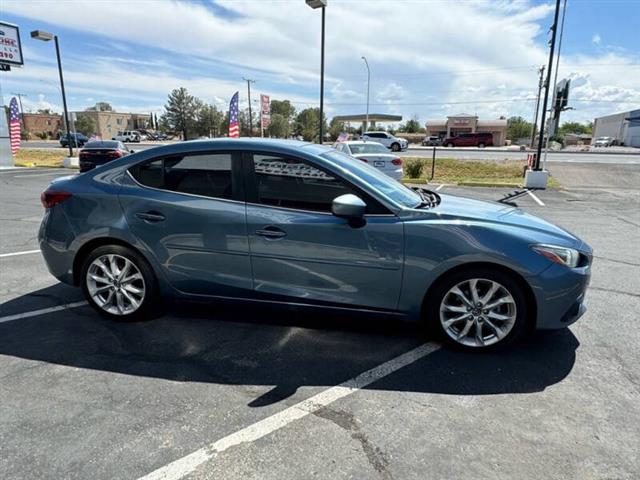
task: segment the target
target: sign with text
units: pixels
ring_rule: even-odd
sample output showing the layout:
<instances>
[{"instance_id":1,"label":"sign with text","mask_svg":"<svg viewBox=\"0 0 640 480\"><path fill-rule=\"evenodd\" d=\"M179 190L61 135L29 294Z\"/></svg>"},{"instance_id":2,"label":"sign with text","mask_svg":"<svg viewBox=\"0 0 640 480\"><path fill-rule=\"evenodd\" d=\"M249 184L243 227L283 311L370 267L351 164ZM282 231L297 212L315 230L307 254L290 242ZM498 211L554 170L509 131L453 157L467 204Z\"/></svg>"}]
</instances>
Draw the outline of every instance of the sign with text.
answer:
<instances>
[{"instance_id":1,"label":"sign with text","mask_svg":"<svg viewBox=\"0 0 640 480\"><path fill-rule=\"evenodd\" d=\"M270 97L261 93L260 97L261 109L260 113L261 119L261 124L263 129L267 128L270 123Z\"/></svg>"},{"instance_id":2,"label":"sign with text","mask_svg":"<svg viewBox=\"0 0 640 480\"><path fill-rule=\"evenodd\" d=\"M0 22L0 64L5 64L23 66L23 59L19 31L18 26L11 24Z\"/></svg>"}]
</instances>

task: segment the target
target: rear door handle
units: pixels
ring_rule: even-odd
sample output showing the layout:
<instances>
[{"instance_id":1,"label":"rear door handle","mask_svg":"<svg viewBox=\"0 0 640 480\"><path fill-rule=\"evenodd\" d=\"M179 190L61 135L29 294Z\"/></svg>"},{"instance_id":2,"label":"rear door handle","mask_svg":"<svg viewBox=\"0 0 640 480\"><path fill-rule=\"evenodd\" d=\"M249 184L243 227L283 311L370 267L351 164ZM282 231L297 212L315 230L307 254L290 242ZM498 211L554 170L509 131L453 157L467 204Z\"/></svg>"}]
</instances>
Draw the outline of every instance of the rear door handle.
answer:
<instances>
[{"instance_id":1,"label":"rear door handle","mask_svg":"<svg viewBox=\"0 0 640 480\"><path fill-rule=\"evenodd\" d=\"M287 235L286 232L277 227L273 226L267 226L262 229L255 230L256 235L269 239L277 239L285 237Z\"/></svg>"},{"instance_id":2,"label":"rear door handle","mask_svg":"<svg viewBox=\"0 0 640 480\"><path fill-rule=\"evenodd\" d=\"M165 220L165 216L158 212L139 212L135 214L137 218L144 220L144 221L153 223L160 222Z\"/></svg>"}]
</instances>

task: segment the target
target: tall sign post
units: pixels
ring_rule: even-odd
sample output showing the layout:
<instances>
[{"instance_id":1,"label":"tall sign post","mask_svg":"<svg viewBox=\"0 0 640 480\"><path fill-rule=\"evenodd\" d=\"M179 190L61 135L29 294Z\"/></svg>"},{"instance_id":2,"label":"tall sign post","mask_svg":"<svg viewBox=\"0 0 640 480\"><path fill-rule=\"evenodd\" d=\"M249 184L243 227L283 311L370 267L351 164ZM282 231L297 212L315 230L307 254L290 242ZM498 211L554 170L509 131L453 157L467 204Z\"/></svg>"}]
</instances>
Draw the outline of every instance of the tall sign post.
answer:
<instances>
[{"instance_id":1,"label":"tall sign post","mask_svg":"<svg viewBox=\"0 0 640 480\"><path fill-rule=\"evenodd\" d=\"M268 127L270 123L270 97L261 93L260 98L260 106L261 104L260 113L261 133L261 137L264 137L264 132Z\"/></svg>"},{"instance_id":2,"label":"tall sign post","mask_svg":"<svg viewBox=\"0 0 640 480\"><path fill-rule=\"evenodd\" d=\"M19 26L0 21L0 71L5 72L9 72L12 67L23 67L23 58L20 37ZM3 109L0 119L0 167L10 167L14 166L13 156L11 150L11 146L10 131L7 122L7 117ZM0 102L4 107L4 101L2 89L2 82L0 82ZM18 137L20 133L18 128ZM20 116L24 113L21 111Z\"/></svg>"}]
</instances>

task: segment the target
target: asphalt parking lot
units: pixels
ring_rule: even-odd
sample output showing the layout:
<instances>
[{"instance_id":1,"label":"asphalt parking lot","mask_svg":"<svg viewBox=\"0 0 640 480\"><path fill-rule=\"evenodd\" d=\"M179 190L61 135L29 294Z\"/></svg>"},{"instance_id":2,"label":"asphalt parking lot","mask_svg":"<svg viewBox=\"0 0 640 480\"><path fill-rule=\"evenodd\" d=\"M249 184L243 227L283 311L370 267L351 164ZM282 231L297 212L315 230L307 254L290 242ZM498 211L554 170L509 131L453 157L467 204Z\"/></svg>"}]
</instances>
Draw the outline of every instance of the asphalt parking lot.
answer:
<instances>
[{"instance_id":1,"label":"asphalt parking lot","mask_svg":"<svg viewBox=\"0 0 640 480\"><path fill-rule=\"evenodd\" d=\"M0 478L129 479L133 478L246 479L320 478L391 479L453 478L458 479L640 479L640 169L637 165L588 167L555 167L565 189L518 198L517 205L573 231L591 244L596 254L586 316L568 330L539 334L511 350L495 354L474 355L450 351L424 339L417 328L385 318L333 315L222 304L207 305L177 304L152 323L122 324L108 323L83 304L79 290L57 283L49 274L37 250L36 232L42 215L39 194L62 170L0 170ZM495 200L507 192L503 189L464 189L434 185L442 192Z\"/></svg>"}]
</instances>

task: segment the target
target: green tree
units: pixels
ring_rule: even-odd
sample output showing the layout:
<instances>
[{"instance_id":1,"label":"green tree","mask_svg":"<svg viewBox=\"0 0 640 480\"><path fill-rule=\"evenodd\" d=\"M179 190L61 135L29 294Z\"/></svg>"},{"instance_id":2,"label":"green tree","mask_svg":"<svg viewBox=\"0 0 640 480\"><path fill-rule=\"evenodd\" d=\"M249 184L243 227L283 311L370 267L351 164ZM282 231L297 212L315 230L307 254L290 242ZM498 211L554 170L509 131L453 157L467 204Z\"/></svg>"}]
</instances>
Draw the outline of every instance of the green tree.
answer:
<instances>
[{"instance_id":1,"label":"green tree","mask_svg":"<svg viewBox=\"0 0 640 480\"><path fill-rule=\"evenodd\" d=\"M282 138L288 138L291 133L290 123L288 119L283 115L279 113L272 113L269 126L267 127L266 134L271 137Z\"/></svg>"},{"instance_id":2,"label":"green tree","mask_svg":"<svg viewBox=\"0 0 640 480\"><path fill-rule=\"evenodd\" d=\"M90 136L96 132L96 126L92 118L85 116L79 116L75 122L75 131L81 133L87 136Z\"/></svg>"},{"instance_id":3,"label":"green tree","mask_svg":"<svg viewBox=\"0 0 640 480\"><path fill-rule=\"evenodd\" d=\"M50 115L54 114L51 109L47 108L45 109L39 109L35 112L38 114L45 114Z\"/></svg>"},{"instance_id":4,"label":"green tree","mask_svg":"<svg viewBox=\"0 0 640 480\"><path fill-rule=\"evenodd\" d=\"M332 141L336 140L340 134L346 131L345 127L345 123L334 118L333 118L329 125L329 134Z\"/></svg>"},{"instance_id":5,"label":"green tree","mask_svg":"<svg viewBox=\"0 0 640 480\"><path fill-rule=\"evenodd\" d=\"M588 124L584 124L577 122L564 122L558 130L558 134L561 136L572 133L575 134L591 134L591 126Z\"/></svg>"},{"instance_id":6,"label":"green tree","mask_svg":"<svg viewBox=\"0 0 640 480\"><path fill-rule=\"evenodd\" d=\"M295 130L296 134L300 135L307 141L317 141L319 133L320 119L319 108L307 108L298 113L295 120ZM323 118L323 131L326 131L326 118Z\"/></svg>"},{"instance_id":7,"label":"green tree","mask_svg":"<svg viewBox=\"0 0 640 480\"><path fill-rule=\"evenodd\" d=\"M165 107L167 120L169 124L174 131L181 132L184 140L189 139L189 132L194 133L198 111L201 106L201 102L193 96L189 94L186 88L182 87L173 90L169 95L167 103Z\"/></svg>"},{"instance_id":8,"label":"green tree","mask_svg":"<svg viewBox=\"0 0 640 480\"><path fill-rule=\"evenodd\" d=\"M405 133L419 133L421 129L421 126L418 119L417 115L416 115L406 122L406 124L399 130Z\"/></svg>"},{"instance_id":9,"label":"green tree","mask_svg":"<svg viewBox=\"0 0 640 480\"><path fill-rule=\"evenodd\" d=\"M514 142L521 138L529 138L531 137L533 125L520 116L512 116L507 121L507 138L513 142Z\"/></svg>"},{"instance_id":10,"label":"green tree","mask_svg":"<svg viewBox=\"0 0 640 480\"><path fill-rule=\"evenodd\" d=\"M196 130L199 135L210 137L216 137L220 135L221 131L221 126L223 119L223 113L217 109L214 105L208 104L203 104L199 110L197 116Z\"/></svg>"},{"instance_id":11,"label":"green tree","mask_svg":"<svg viewBox=\"0 0 640 480\"><path fill-rule=\"evenodd\" d=\"M112 107L108 102L97 102L93 107L89 107L85 110L87 111L91 111L108 112L113 112L115 111Z\"/></svg>"},{"instance_id":12,"label":"green tree","mask_svg":"<svg viewBox=\"0 0 640 480\"><path fill-rule=\"evenodd\" d=\"M283 101L275 100L271 100L270 107L271 115L276 114L281 115L289 121L295 116L295 108L291 104L289 100L281 100Z\"/></svg>"}]
</instances>

